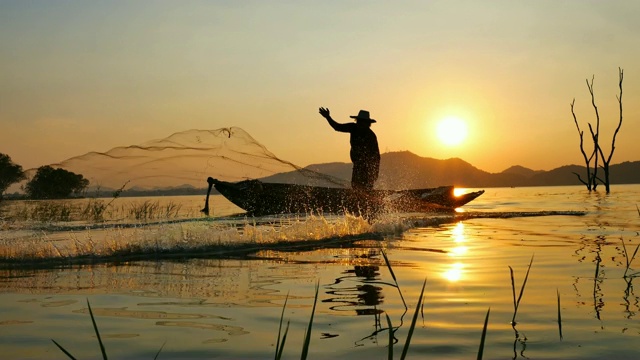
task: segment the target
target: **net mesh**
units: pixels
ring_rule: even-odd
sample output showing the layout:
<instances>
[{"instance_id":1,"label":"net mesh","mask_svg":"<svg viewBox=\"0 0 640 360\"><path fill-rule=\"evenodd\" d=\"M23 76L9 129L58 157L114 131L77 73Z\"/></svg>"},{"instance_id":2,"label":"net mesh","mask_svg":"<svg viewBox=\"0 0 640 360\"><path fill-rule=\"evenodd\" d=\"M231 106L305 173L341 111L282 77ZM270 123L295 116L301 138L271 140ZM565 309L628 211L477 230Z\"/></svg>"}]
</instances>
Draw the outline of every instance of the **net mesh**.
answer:
<instances>
[{"instance_id":1,"label":"net mesh","mask_svg":"<svg viewBox=\"0 0 640 360\"><path fill-rule=\"evenodd\" d=\"M176 133L164 139L150 141L142 144L114 148L106 152L92 152L50 165L55 168L59 167L82 175L90 181L90 188L96 187L118 189L127 183L127 188L137 188L148 189L183 186L206 187L206 178L210 177L225 181L237 181L249 179L263 179L270 182L293 182L317 185L348 187L348 183L344 180L329 176L306 168L302 168L288 161L280 159L241 128L231 127L214 130L192 130Z\"/></svg>"}]
</instances>

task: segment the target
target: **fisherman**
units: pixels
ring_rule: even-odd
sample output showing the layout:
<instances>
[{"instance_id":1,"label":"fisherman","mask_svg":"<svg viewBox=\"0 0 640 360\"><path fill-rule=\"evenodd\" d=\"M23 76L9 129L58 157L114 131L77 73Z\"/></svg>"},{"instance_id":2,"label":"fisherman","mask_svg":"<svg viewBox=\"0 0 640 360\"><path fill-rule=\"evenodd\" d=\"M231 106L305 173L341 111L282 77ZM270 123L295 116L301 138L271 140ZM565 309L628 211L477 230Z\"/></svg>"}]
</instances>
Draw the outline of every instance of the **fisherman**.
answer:
<instances>
[{"instance_id":1,"label":"fisherman","mask_svg":"<svg viewBox=\"0 0 640 360\"><path fill-rule=\"evenodd\" d=\"M320 107L319 112L328 122L335 131L350 133L350 145L351 143L350 157L353 164L352 179L352 188L360 190L369 190L373 189L374 184L378 177L380 160L380 154L376 135L371 129L371 124L377 121L370 118L370 112L365 110L360 110L357 116L349 116L355 120L355 123L339 123L331 118L329 109Z\"/></svg>"}]
</instances>

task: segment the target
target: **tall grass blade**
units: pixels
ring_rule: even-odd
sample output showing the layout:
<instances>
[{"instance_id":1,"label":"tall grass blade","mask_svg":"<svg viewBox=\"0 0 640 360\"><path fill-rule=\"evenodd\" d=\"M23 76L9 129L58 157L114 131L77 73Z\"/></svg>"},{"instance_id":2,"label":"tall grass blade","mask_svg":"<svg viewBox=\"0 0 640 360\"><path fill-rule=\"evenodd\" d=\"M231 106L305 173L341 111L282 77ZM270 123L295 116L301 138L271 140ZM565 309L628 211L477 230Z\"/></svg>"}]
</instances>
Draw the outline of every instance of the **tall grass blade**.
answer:
<instances>
[{"instance_id":1,"label":"tall grass blade","mask_svg":"<svg viewBox=\"0 0 640 360\"><path fill-rule=\"evenodd\" d=\"M517 300L516 300L515 296L515 286L514 279L513 270L509 265L511 275L512 289L514 301L514 312L512 320L512 324L515 325L515 320L519 306L520 301L521 301L528 278L534 257L533 254L527 270Z\"/></svg>"},{"instance_id":2,"label":"tall grass blade","mask_svg":"<svg viewBox=\"0 0 640 360\"><path fill-rule=\"evenodd\" d=\"M310 341L312 327L314 315L315 312L318 295L319 289L319 281L316 285L314 302L309 323L305 336L302 353L301 355L301 359L304 360L307 358Z\"/></svg>"},{"instance_id":3,"label":"tall grass blade","mask_svg":"<svg viewBox=\"0 0 640 360\"><path fill-rule=\"evenodd\" d=\"M158 351L154 357L154 360L157 360L161 352L166 344L166 341L165 341Z\"/></svg>"},{"instance_id":4,"label":"tall grass blade","mask_svg":"<svg viewBox=\"0 0 640 360\"><path fill-rule=\"evenodd\" d=\"M393 360L393 330L390 318L386 312L385 313L385 314L388 326L389 332L388 355L388 360Z\"/></svg>"},{"instance_id":5,"label":"tall grass blade","mask_svg":"<svg viewBox=\"0 0 640 360\"><path fill-rule=\"evenodd\" d=\"M291 321L287 321L287 324L284 333L282 337L282 341L279 345L278 349L277 350L275 359L278 360L282 358L282 355L287 336L289 328L290 322Z\"/></svg>"},{"instance_id":6,"label":"tall grass blade","mask_svg":"<svg viewBox=\"0 0 640 360\"><path fill-rule=\"evenodd\" d=\"M561 311L561 306L560 295L558 289L557 290L557 299L558 323L559 335L561 342L563 338L562 332L562 328Z\"/></svg>"},{"instance_id":7,"label":"tall grass blade","mask_svg":"<svg viewBox=\"0 0 640 360\"><path fill-rule=\"evenodd\" d=\"M640 209L636 203L637 212L638 210L638 214L640 217Z\"/></svg>"},{"instance_id":8,"label":"tall grass blade","mask_svg":"<svg viewBox=\"0 0 640 360\"><path fill-rule=\"evenodd\" d=\"M515 283L514 274L513 270L511 266L508 266L510 271L511 285L512 289L513 299L514 312L515 312L517 308L516 297Z\"/></svg>"},{"instance_id":9,"label":"tall grass blade","mask_svg":"<svg viewBox=\"0 0 640 360\"><path fill-rule=\"evenodd\" d=\"M532 264L534 258L533 254L532 257L528 266L528 268L518 297L517 304L519 307L519 304L523 295L525 289L529 274Z\"/></svg>"},{"instance_id":10,"label":"tall grass blade","mask_svg":"<svg viewBox=\"0 0 640 360\"><path fill-rule=\"evenodd\" d=\"M51 339L52 342L66 355L71 359L74 360L78 360L72 355L58 343L55 340Z\"/></svg>"},{"instance_id":11,"label":"tall grass blade","mask_svg":"<svg viewBox=\"0 0 640 360\"><path fill-rule=\"evenodd\" d=\"M490 308L489 308L486 315L485 319L480 343L478 352L477 359L480 360L483 358L483 354L485 343L486 334L488 325L488 321L490 313Z\"/></svg>"},{"instance_id":12,"label":"tall grass blade","mask_svg":"<svg viewBox=\"0 0 640 360\"><path fill-rule=\"evenodd\" d=\"M408 331L407 337L400 359L405 359L407 354L411 339L414 330L421 305L426 284L426 278L423 283L422 289L419 298L412 320L411 324Z\"/></svg>"},{"instance_id":13,"label":"tall grass blade","mask_svg":"<svg viewBox=\"0 0 640 360\"><path fill-rule=\"evenodd\" d=\"M283 322L284 314L285 311L289 293L287 293L284 304L282 309L279 327L278 334L278 336L276 344L275 359L280 359L282 352L282 348L280 347L284 347L284 345L286 338L286 334L288 331L289 321L287 324L287 328L285 331L285 335L283 336L282 343L281 342L282 326Z\"/></svg>"},{"instance_id":14,"label":"tall grass blade","mask_svg":"<svg viewBox=\"0 0 640 360\"><path fill-rule=\"evenodd\" d=\"M384 250L381 250L381 252L385 261L386 265L387 266L394 281L397 285L397 280L393 270L391 266L387 256Z\"/></svg>"},{"instance_id":15,"label":"tall grass blade","mask_svg":"<svg viewBox=\"0 0 640 360\"><path fill-rule=\"evenodd\" d=\"M89 302L87 298L87 302L88 308L93 325L96 334L100 347L102 355L104 360L108 359L104 345L101 339L97 325Z\"/></svg>"},{"instance_id":16,"label":"tall grass blade","mask_svg":"<svg viewBox=\"0 0 640 360\"><path fill-rule=\"evenodd\" d=\"M640 244L637 245L635 250L631 257L629 258L626 250L626 246L624 244L624 240L622 240L622 242L625 254L626 260L626 268L623 277L626 277L629 270L630 266L638 252L639 247L640 249Z\"/></svg>"},{"instance_id":17,"label":"tall grass blade","mask_svg":"<svg viewBox=\"0 0 640 360\"><path fill-rule=\"evenodd\" d=\"M628 254L624 240L625 239L621 239L621 241L626 262L626 269L628 269L630 265L629 257ZM626 275L626 270L625 273Z\"/></svg>"},{"instance_id":18,"label":"tall grass blade","mask_svg":"<svg viewBox=\"0 0 640 360\"><path fill-rule=\"evenodd\" d=\"M389 260L384 250L381 250L381 252L385 261L387 267L393 279L402 301L405 307L405 309L407 309L407 305L399 286L397 279L391 265Z\"/></svg>"}]
</instances>

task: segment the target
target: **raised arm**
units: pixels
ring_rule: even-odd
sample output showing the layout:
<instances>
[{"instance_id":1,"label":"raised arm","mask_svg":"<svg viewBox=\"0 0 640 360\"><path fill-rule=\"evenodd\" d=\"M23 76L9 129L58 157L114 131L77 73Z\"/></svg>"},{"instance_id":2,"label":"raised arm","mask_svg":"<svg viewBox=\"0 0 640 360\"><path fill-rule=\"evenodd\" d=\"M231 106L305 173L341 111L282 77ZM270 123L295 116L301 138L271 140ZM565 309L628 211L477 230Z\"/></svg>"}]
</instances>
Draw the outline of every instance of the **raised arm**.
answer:
<instances>
[{"instance_id":1,"label":"raised arm","mask_svg":"<svg viewBox=\"0 0 640 360\"><path fill-rule=\"evenodd\" d=\"M339 123L332 119L330 115L330 110L327 108L320 107L319 109L319 113L326 119L331 127L335 130L341 132L350 132L353 127L353 123L344 123L346 124Z\"/></svg>"}]
</instances>

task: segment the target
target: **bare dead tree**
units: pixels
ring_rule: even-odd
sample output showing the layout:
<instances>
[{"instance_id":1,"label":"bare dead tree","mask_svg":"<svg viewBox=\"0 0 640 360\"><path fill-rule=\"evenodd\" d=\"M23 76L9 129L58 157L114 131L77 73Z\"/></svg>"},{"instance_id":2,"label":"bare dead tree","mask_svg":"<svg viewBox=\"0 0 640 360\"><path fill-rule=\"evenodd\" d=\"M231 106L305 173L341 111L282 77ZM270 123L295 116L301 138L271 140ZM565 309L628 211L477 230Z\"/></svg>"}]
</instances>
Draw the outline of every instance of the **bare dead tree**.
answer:
<instances>
[{"instance_id":1,"label":"bare dead tree","mask_svg":"<svg viewBox=\"0 0 640 360\"><path fill-rule=\"evenodd\" d=\"M617 135L621 127L623 119L623 104L622 100L623 90L623 78L624 76L623 69L619 68L619 95L616 96L619 104L619 119L618 124L613 134L612 139L611 150L606 160L602 149L599 143L596 143L600 155L603 160L603 166L602 166L605 176L604 182L606 193L610 193L610 178L609 167L615 148L615 143Z\"/></svg>"},{"instance_id":2,"label":"bare dead tree","mask_svg":"<svg viewBox=\"0 0 640 360\"><path fill-rule=\"evenodd\" d=\"M573 172L577 177L579 181L585 185L590 192L592 189L592 177L591 172L590 163L595 154L595 151L590 154L592 155L588 157L584 149L584 131L581 130L574 111L575 97L571 104L571 111L580 139L580 150L583 156L585 162L587 175L587 180L586 181L581 178L580 174Z\"/></svg>"},{"instance_id":3,"label":"bare dead tree","mask_svg":"<svg viewBox=\"0 0 640 360\"><path fill-rule=\"evenodd\" d=\"M590 156L588 156L584 149L584 132L580 129L574 109L575 99L571 103L571 110L576 127L580 137L580 149L585 161L587 176L587 181L583 180L580 175L574 172L574 174L578 177L579 181L585 185L589 191L596 190L599 181L605 185L606 192L610 194L610 178L609 167L615 148L615 141L621 127L623 116L622 90L623 76L623 70L619 67L619 84L620 94L616 96L619 104L619 120L618 125L613 135L612 140L611 151L608 157L605 156L599 141L600 121L599 111L595 101L594 89L593 86L594 78L593 76L590 83L588 79L586 81L589 92L591 96L591 103L595 113L596 121L595 131L591 123L587 123L589 128L594 147ZM604 180L597 176L599 158L604 164L600 166L604 172ZM592 170L590 166L592 159L595 162Z\"/></svg>"}]
</instances>

